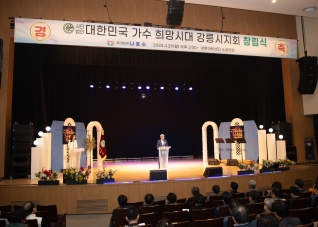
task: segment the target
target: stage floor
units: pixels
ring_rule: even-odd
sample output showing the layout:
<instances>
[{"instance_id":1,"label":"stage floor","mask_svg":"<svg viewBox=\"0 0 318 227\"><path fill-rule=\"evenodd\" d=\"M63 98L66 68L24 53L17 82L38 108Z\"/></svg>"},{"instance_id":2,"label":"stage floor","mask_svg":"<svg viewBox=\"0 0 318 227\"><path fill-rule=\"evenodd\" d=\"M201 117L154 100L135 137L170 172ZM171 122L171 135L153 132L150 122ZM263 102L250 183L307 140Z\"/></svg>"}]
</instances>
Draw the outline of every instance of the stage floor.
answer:
<instances>
[{"instance_id":1,"label":"stage floor","mask_svg":"<svg viewBox=\"0 0 318 227\"><path fill-rule=\"evenodd\" d=\"M149 181L150 170L158 170L158 160L145 160L141 161L139 160L137 161L113 161L105 163L104 166L107 169L117 170L114 176L116 183L124 182L122 183L128 182L145 181ZM197 180L204 178L203 175L204 169L202 159L197 159L175 160L171 159L173 160L169 160L168 176L168 180L182 179ZM37 179L13 179L11 180L4 180L0 181L0 185L37 185L38 181ZM220 165L208 167L222 167L223 171L223 175L228 176L233 176L237 175L238 167L234 166L226 166L226 160L223 160ZM96 183L96 177L94 173L97 169L96 167L92 169L92 173L89 178L87 183ZM296 165L291 167L292 170L303 169L308 168L308 165ZM62 183L62 175L63 174L59 173L59 179Z\"/></svg>"}]
</instances>

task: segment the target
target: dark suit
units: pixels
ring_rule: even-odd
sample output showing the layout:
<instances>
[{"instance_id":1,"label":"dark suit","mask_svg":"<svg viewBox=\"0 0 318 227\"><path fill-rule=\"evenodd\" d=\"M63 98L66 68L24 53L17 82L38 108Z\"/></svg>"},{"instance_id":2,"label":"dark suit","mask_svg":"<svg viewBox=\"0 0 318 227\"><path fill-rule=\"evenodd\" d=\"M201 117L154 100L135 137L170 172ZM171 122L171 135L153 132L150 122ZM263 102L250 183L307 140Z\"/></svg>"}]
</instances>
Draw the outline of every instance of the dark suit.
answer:
<instances>
[{"instance_id":1,"label":"dark suit","mask_svg":"<svg viewBox=\"0 0 318 227\"><path fill-rule=\"evenodd\" d=\"M161 146L168 146L168 144L167 140L163 140L164 142L164 144L162 144L161 139L157 141L157 149Z\"/></svg>"}]
</instances>

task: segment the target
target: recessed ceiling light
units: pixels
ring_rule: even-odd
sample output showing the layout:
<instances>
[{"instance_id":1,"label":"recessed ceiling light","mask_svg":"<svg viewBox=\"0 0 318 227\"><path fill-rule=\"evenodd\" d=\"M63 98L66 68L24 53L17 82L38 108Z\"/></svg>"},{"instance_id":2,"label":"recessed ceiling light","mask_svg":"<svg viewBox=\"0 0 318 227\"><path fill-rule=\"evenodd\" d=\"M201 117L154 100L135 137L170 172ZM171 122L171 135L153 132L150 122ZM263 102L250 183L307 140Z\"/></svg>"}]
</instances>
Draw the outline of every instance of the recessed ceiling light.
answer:
<instances>
[{"instance_id":1,"label":"recessed ceiling light","mask_svg":"<svg viewBox=\"0 0 318 227\"><path fill-rule=\"evenodd\" d=\"M276 3L276 0L272 0L272 3Z\"/></svg>"},{"instance_id":2,"label":"recessed ceiling light","mask_svg":"<svg viewBox=\"0 0 318 227\"><path fill-rule=\"evenodd\" d=\"M316 7L312 6L308 7L307 7L303 9L304 12L308 14L314 12L316 9Z\"/></svg>"}]
</instances>

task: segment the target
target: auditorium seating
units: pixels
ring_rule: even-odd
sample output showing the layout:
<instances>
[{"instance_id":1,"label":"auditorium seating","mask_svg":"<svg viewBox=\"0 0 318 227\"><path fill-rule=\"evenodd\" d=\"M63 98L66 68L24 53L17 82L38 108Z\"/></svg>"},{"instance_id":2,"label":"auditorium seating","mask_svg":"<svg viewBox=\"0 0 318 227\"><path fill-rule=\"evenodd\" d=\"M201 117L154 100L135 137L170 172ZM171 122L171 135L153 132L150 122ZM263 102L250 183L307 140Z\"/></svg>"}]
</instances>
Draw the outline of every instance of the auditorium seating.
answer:
<instances>
[{"instance_id":1,"label":"auditorium seating","mask_svg":"<svg viewBox=\"0 0 318 227\"><path fill-rule=\"evenodd\" d=\"M215 208L206 208L208 209L196 210L192 210L191 217L192 221L191 219L192 224L194 220L198 220L211 219L215 217Z\"/></svg>"},{"instance_id":2,"label":"auditorium seating","mask_svg":"<svg viewBox=\"0 0 318 227\"><path fill-rule=\"evenodd\" d=\"M2 205L1 207L0 205L0 209L1 213L6 212L12 212L12 210L11 205Z\"/></svg>"},{"instance_id":3,"label":"auditorium seating","mask_svg":"<svg viewBox=\"0 0 318 227\"><path fill-rule=\"evenodd\" d=\"M241 204L244 205L249 203L249 199L247 198L239 198L235 199Z\"/></svg>"},{"instance_id":4,"label":"auditorium seating","mask_svg":"<svg viewBox=\"0 0 318 227\"><path fill-rule=\"evenodd\" d=\"M165 206L165 210L166 212L181 211L184 209L187 209L188 208L186 203L182 203L178 204L169 204Z\"/></svg>"},{"instance_id":5,"label":"auditorium seating","mask_svg":"<svg viewBox=\"0 0 318 227\"><path fill-rule=\"evenodd\" d=\"M292 217L297 217L301 220L302 224L309 224L311 222L313 209L311 206L310 208L296 209L291 209L289 213L289 216Z\"/></svg>"},{"instance_id":6,"label":"auditorium seating","mask_svg":"<svg viewBox=\"0 0 318 227\"><path fill-rule=\"evenodd\" d=\"M195 220L191 226L192 227L204 227L219 226L223 226L223 217L219 217L219 218L212 219L200 220Z\"/></svg>"},{"instance_id":7,"label":"auditorium seating","mask_svg":"<svg viewBox=\"0 0 318 227\"><path fill-rule=\"evenodd\" d=\"M60 220L58 221L51 226L52 227L62 227L61 221Z\"/></svg>"},{"instance_id":8,"label":"auditorium seating","mask_svg":"<svg viewBox=\"0 0 318 227\"><path fill-rule=\"evenodd\" d=\"M44 221L48 227L49 225L50 227L50 221L48 211L37 211L36 214L37 217L42 217L42 221Z\"/></svg>"},{"instance_id":9,"label":"auditorium seating","mask_svg":"<svg viewBox=\"0 0 318 227\"><path fill-rule=\"evenodd\" d=\"M27 224L31 227L38 227L38 224L37 219L28 219L30 220L26 220L26 224Z\"/></svg>"},{"instance_id":10,"label":"auditorium seating","mask_svg":"<svg viewBox=\"0 0 318 227\"><path fill-rule=\"evenodd\" d=\"M165 205L165 200L157 200L159 201L155 201L154 200L153 205L157 204L155 205L160 205L164 207Z\"/></svg>"},{"instance_id":11,"label":"auditorium seating","mask_svg":"<svg viewBox=\"0 0 318 227\"><path fill-rule=\"evenodd\" d=\"M189 227L190 226L190 222L189 221L186 221L182 222L174 222L173 225L175 227Z\"/></svg>"},{"instance_id":12,"label":"auditorium seating","mask_svg":"<svg viewBox=\"0 0 318 227\"><path fill-rule=\"evenodd\" d=\"M233 199L242 198L244 198L244 193L234 193L236 194L232 194Z\"/></svg>"},{"instance_id":13,"label":"auditorium seating","mask_svg":"<svg viewBox=\"0 0 318 227\"><path fill-rule=\"evenodd\" d=\"M48 213L49 222L52 223L56 223L58 220L58 216L57 209L56 205L37 205L37 210L40 211L47 211Z\"/></svg>"},{"instance_id":14,"label":"auditorium seating","mask_svg":"<svg viewBox=\"0 0 318 227\"><path fill-rule=\"evenodd\" d=\"M115 227L123 226L128 225L128 223L125 218L125 214L127 209L125 208L121 209L115 209L113 212L114 222L112 226Z\"/></svg>"},{"instance_id":15,"label":"auditorium seating","mask_svg":"<svg viewBox=\"0 0 318 227\"><path fill-rule=\"evenodd\" d=\"M6 221L4 220L0 220L0 227L5 227L6 225Z\"/></svg>"},{"instance_id":16,"label":"auditorium seating","mask_svg":"<svg viewBox=\"0 0 318 227\"><path fill-rule=\"evenodd\" d=\"M12 212L1 212L1 218L7 219L10 223L11 217Z\"/></svg>"},{"instance_id":17,"label":"auditorium seating","mask_svg":"<svg viewBox=\"0 0 318 227\"><path fill-rule=\"evenodd\" d=\"M299 227L314 227L314 223L308 223L310 224L302 225L297 226Z\"/></svg>"},{"instance_id":18,"label":"auditorium seating","mask_svg":"<svg viewBox=\"0 0 318 227\"><path fill-rule=\"evenodd\" d=\"M167 218L172 222L181 222L188 221L188 212L186 211L177 211L173 212L163 212L162 217L163 218Z\"/></svg>"},{"instance_id":19,"label":"auditorium seating","mask_svg":"<svg viewBox=\"0 0 318 227\"><path fill-rule=\"evenodd\" d=\"M16 210L22 208L24 207L21 205L14 205L13 208L13 210Z\"/></svg>"},{"instance_id":20,"label":"auditorium seating","mask_svg":"<svg viewBox=\"0 0 318 227\"><path fill-rule=\"evenodd\" d=\"M141 201L137 202L135 202L127 203L127 206L133 206L137 208L138 210L139 208L139 207L143 205L143 202Z\"/></svg>"},{"instance_id":21,"label":"auditorium seating","mask_svg":"<svg viewBox=\"0 0 318 227\"><path fill-rule=\"evenodd\" d=\"M228 206L225 207L221 206L219 208L219 217L224 217L232 215L231 214Z\"/></svg>"},{"instance_id":22,"label":"auditorium seating","mask_svg":"<svg viewBox=\"0 0 318 227\"><path fill-rule=\"evenodd\" d=\"M137 222L141 223L150 224L154 227L155 227L158 222L161 218L160 214L156 212L154 213L140 214L139 217L139 221Z\"/></svg>"},{"instance_id":23,"label":"auditorium seating","mask_svg":"<svg viewBox=\"0 0 318 227\"><path fill-rule=\"evenodd\" d=\"M259 214L264 212L264 203L256 203L252 204L246 204L245 206L249 209L249 213L252 214L252 213Z\"/></svg>"},{"instance_id":24,"label":"auditorium seating","mask_svg":"<svg viewBox=\"0 0 318 227\"><path fill-rule=\"evenodd\" d=\"M181 199L179 199L175 202L180 203L186 203L187 199L185 198Z\"/></svg>"},{"instance_id":25,"label":"auditorium seating","mask_svg":"<svg viewBox=\"0 0 318 227\"><path fill-rule=\"evenodd\" d=\"M304 193L300 193L300 197L303 198L307 198L311 197L312 193L313 192L302 192Z\"/></svg>"},{"instance_id":26,"label":"auditorium seating","mask_svg":"<svg viewBox=\"0 0 318 227\"><path fill-rule=\"evenodd\" d=\"M311 206L311 198L305 198L301 199L297 199L293 200L292 205L290 208L293 209L297 209L306 208Z\"/></svg>"},{"instance_id":27,"label":"auditorium seating","mask_svg":"<svg viewBox=\"0 0 318 227\"><path fill-rule=\"evenodd\" d=\"M216 207L224 205L224 201L222 200L213 200L213 204L212 202L213 205L211 206Z\"/></svg>"},{"instance_id":28,"label":"auditorium seating","mask_svg":"<svg viewBox=\"0 0 318 227\"><path fill-rule=\"evenodd\" d=\"M141 206L140 209L139 213L142 214L150 213L155 212L159 213L161 216L162 214L163 207L160 205L155 205L153 206Z\"/></svg>"}]
</instances>

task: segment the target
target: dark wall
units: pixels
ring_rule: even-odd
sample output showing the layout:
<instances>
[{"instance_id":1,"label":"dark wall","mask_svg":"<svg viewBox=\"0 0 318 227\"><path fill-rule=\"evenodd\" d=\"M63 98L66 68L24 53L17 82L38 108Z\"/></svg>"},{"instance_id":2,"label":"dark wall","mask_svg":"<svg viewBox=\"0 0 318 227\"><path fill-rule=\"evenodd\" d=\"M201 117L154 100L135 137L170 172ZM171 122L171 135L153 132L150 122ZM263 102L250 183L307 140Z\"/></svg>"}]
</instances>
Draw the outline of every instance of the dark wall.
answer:
<instances>
[{"instance_id":1,"label":"dark wall","mask_svg":"<svg viewBox=\"0 0 318 227\"><path fill-rule=\"evenodd\" d=\"M84 122L86 126L91 121L100 121L105 131L108 158L126 157L155 156L157 152L155 146L160 134L164 133L171 147L171 155L191 155L200 156L202 152L201 128L203 123L208 120L220 123L238 117L244 120L254 120L258 124L270 125L270 121L285 121L285 116L282 77L280 59L238 56L157 51L146 51L45 45L23 44L15 44L13 112L12 122L26 123L33 122L41 131L54 120L63 120L71 116L76 122ZM141 91L136 89L138 83L154 85L165 84L165 91L151 89ZM185 84L193 86L194 91L184 90L175 91L172 86L176 84L180 85ZM120 85L115 89L116 81L119 85L124 82L128 85L133 83L133 89L122 90ZM208 144L209 152L213 152L213 144L211 139ZM105 89L106 82L111 82L111 89ZM95 89L89 88L90 82L95 82ZM141 99L141 93L146 93L146 99ZM212 135L212 130L208 130L208 135ZM166 89L171 84L171 90ZM98 82L102 85L99 89Z\"/></svg>"}]
</instances>

